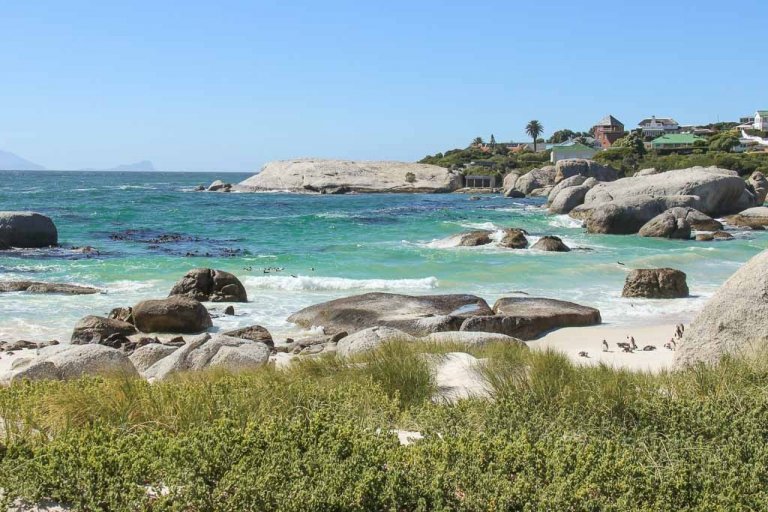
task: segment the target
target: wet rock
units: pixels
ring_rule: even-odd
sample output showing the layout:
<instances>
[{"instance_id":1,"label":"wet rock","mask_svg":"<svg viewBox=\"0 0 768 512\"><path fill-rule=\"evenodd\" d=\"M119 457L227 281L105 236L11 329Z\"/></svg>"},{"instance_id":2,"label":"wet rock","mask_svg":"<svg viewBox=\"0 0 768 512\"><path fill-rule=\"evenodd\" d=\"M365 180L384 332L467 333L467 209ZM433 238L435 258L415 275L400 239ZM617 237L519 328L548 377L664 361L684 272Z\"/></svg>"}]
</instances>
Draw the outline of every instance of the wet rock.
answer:
<instances>
[{"instance_id":1,"label":"wet rock","mask_svg":"<svg viewBox=\"0 0 768 512\"><path fill-rule=\"evenodd\" d=\"M210 184L207 190L213 192L231 192L233 185L230 183L226 183L221 180L216 180Z\"/></svg>"},{"instance_id":2,"label":"wet rock","mask_svg":"<svg viewBox=\"0 0 768 512\"><path fill-rule=\"evenodd\" d=\"M190 271L178 282L173 286L169 296L187 296L202 302L206 301L217 302L247 302L247 293L239 279L231 273L207 268L198 268Z\"/></svg>"},{"instance_id":3,"label":"wet rock","mask_svg":"<svg viewBox=\"0 0 768 512\"><path fill-rule=\"evenodd\" d=\"M504 234L498 245L502 247L513 249L523 249L527 248L529 243L527 239L525 230L513 228L504 230Z\"/></svg>"},{"instance_id":4,"label":"wet rock","mask_svg":"<svg viewBox=\"0 0 768 512\"><path fill-rule=\"evenodd\" d=\"M532 249L536 250L554 252L568 252L571 250L559 237L555 236L548 235L540 238L532 247Z\"/></svg>"},{"instance_id":5,"label":"wet rock","mask_svg":"<svg viewBox=\"0 0 768 512\"><path fill-rule=\"evenodd\" d=\"M106 340L113 335L119 335L127 337L136 333L136 329L133 325L119 320L90 315L79 320L76 324L73 331L71 339L71 344L80 344L99 343Z\"/></svg>"},{"instance_id":6,"label":"wet rock","mask_svg":"<svg viewBox=\"0 0 768 512\"><path fill-rule=\"evenodd\" d=\"M631 271L627 276L622 293L622 297L636 297L660 299L677 298L681 298L688 297L689 291L686 281L686 274L679 270L668 268L661 268L657 269L636 269Z\"/></svg>"},{"instance_id":7,"label":"wet rock","mask_svg":"<svg viewBox=\"0 0 768 512\"><path fill-rule=\"evenodd\" d=\"M90 287L67 284L29 281L6 281L0 283L0 293L7 292L23 292L41 294L55 294L78 295L93 294L102 293L99 289Z\"/></svg>"},{"instance_id":8,"label":"wet rock","mask_svg":"<svg viewBox=\"0 0 768 512\"><path fill-rule=\"evenodd\" d=\"M206 308L197 300L184 296L173 296L166 299L142 301L132 308L135 326L142 332L199 333L212 326L212 320Z\"/></svg>"},{"instance_id":9,"label":"wet rock","mask_svg":"<svg viewBox=\"0 0 768 512\"><path fill-rule=\"evenodd\" d=\"M233 316L235 315L235 311L234 306L230 305L231 306L227 306L224 311L224 315L229 316Z\"/></svg>"},{"instance_id":10,"label":"wet rock","mask_svg":"<svg viewBox=\"0 0 768 512\"><path fill-rule=\"evenodd\" d=\"M754 230L764 230L768 225L768 207L764 206L758 206L742 211L738 214L727 217L725 219L727 223L734 226L750 228Z\"/></svg>"},{"instance_id":11,"label":"wet rock","mask_svg":"<svg viewBox=\"0 0 768 512\"><path fill-rule=\"evenodd\" d=\"M471 247L490 244L492 241L491 236L493 231L485 230L477 230L463 233L449 237L445 241L452 246Z\"/></svg>"},{"instance_id":12,"label":"wet rock","mask_svg":"<svg viewBox=\"0 0 768 512\"><path fill-rule=\"evenodd\" d=\"M58 233L56 227L50 218L39 213L26 211L5 211L0 213L0 240L6 247L29 248L38 248L54 246L58 244Z\"/></svg>"}]
</instances>

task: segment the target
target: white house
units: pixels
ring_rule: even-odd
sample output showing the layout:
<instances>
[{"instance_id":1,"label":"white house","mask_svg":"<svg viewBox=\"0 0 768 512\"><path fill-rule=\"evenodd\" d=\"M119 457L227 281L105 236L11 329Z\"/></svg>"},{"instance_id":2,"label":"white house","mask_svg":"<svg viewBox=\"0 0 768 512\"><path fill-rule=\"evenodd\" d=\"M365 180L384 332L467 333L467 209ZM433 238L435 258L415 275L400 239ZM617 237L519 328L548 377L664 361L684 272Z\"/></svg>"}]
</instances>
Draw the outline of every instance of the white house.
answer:
<instances>
[{"instance_id":1,"label":"white house","mask_svg":"<svg viewBox=\"0 0 768 512\"><path fill-rule=\"evenodd\" d=\"M755 113L754 120L754 129L764 131L768 131L768 110L759 110Z\"/></svg>"},{"instance_id":2,"label":"white house","mask_svg":"<svg viewBox=\"0 0 768 512\"><path fill-rule=\"evenodd\" d=\"M650 118L643 119L638 125L641 129L644 136L656 137L667 134L680 132L680 127L678 122L671 118L657 118L653 116Z\"/></svg>"}]
</instances>

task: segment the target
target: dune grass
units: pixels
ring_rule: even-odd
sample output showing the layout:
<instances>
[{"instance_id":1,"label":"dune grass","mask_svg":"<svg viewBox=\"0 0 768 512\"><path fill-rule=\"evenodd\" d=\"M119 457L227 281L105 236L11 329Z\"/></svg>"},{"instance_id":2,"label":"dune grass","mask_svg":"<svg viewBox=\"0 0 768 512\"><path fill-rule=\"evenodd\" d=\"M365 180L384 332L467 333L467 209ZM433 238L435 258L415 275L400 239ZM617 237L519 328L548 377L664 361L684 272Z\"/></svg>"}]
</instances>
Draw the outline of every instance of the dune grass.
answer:
<instances>
[{"instance_id":1,"label":"dune grass","mask_svg":"<svg viewBox=\"0 0 768 512\"><path fill-rule=\"evenodd\" d=\"M498 343L468 348L449 343L390 343L371 353L344 360L327 356L304 360L284 371L271 368L236 374L212 372L179 375L152 385L138 379L92 378L74 381L22 383L0 390L0 417L3 427L0 449L0 487L6 490L4 496L36 501L46 497L82 510L762 510L768 501L768 355L723 360L720 364L655 375L618 370L603 366L577 367L560 354ZM431 401L436 387L424 353L446 353L462 349L484 360L481 372L492 388L493 400L470 399L453 405ZM395 429L418 429L426 438L410 446L399 446Z\"/></svg>"}]
</instances>

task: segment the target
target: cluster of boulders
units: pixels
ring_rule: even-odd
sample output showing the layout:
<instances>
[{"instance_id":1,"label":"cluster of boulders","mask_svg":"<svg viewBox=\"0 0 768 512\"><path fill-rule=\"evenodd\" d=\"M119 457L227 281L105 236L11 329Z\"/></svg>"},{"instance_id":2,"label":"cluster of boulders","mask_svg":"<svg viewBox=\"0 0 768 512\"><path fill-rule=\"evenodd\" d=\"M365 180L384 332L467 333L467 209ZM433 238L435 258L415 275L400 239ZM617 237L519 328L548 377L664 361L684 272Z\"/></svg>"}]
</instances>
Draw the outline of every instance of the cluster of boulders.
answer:
<instances>
[{"instance_id":1,"label":"cluster of boulders","mask_svg":"<svg viewBox=\"0 0 768 512\"><path fill-rule=\"evenodd\" d=\"M499 233L489 230L474 230L453 235L443 240L444 245L455 247L474 247L488 245L496 241L499 247L511 249L526 249L530 245L527 237L528 232L523 229L517 228L502 229ZM543 251L558 252L567 252L571 250L559 237L551 235L544 235L531 246L531 249Z\"/></svg>"},{"instance_id":2,"label":"cluster of boulders","mask_svg":"<svg viewBox=\"0 0 768 512\"><path fill-rule=\"evenodd\" d=\"M505 176L503 185L506 197L548 197L550 202L554 201L556 194L565 188L573 186L582 186L586 180L590 180L589 185L604 181L612 181L618 179L618 174L614 169L599 164L591 160L581 159L566 159L559 161L555 164L532 170L525 174L520 174L513 172ZM556 185L568 180L567 186L560 187L555 191ZM582 178L571 179L578 176ZM565 197L561 201L565 201Z\"/></svg>"},{"instance_id":3,"label":"cluster of boulders","mask_svg":"<svg viewBox=\"0 0 768 512\"><path fill-rule=\"evenodd\" d=\"M0 293L13 292L21 292L41 294L85 295L101 293L101 290L93 287L69 284L31 281L0 281Z\"/></svg>"}]
</instances>

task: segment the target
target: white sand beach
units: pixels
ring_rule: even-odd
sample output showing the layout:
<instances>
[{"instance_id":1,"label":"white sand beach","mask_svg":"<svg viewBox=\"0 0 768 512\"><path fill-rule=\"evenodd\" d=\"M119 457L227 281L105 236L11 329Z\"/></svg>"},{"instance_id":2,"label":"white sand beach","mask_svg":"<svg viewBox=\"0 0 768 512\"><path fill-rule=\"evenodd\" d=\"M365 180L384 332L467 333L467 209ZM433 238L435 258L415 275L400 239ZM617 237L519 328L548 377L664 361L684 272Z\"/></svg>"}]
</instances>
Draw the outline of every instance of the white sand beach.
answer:
<instances>
[{"instance_id":1,"label":"white sand beach","mask_svg":"<svg viewBox=\"0 0 768 512\"><path fill-rule=\"evenodd\" d=\"M564 352L573 361L580 364L593 364L604 363L619 368L627 368L632 370L657 372L671 367L674 359L674 352L663 347L675 333L675 326L670 324L646 326L619 326L612 324L603 324L595 326L566 328L556 330L537 340L527 342L531 348L543 350L549 348ZM628 341L627 336L633 336L639 349L630 353L622 351L615 343ZM643 352L642 348L648 345L656 346L656 350ZM604 339L608 342L609 352L603 352L602 343ZM587 352L589 357L578 356L581 351Z\"/></svg>"}]
</instances>

